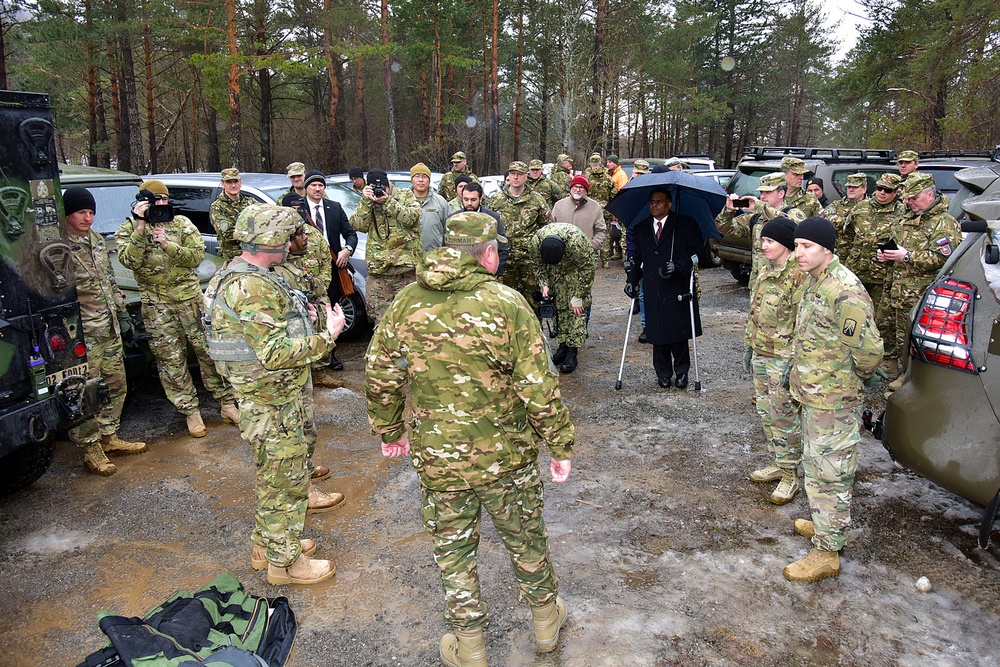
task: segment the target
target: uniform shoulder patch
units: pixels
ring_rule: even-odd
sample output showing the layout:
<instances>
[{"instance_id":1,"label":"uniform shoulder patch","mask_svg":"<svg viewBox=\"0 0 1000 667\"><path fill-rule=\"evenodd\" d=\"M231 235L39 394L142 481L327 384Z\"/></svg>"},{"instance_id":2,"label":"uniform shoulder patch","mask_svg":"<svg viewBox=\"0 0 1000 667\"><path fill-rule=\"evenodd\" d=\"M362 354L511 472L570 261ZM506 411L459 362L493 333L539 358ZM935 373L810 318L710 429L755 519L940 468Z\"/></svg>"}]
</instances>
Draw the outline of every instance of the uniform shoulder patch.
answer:
<instances>
[{"instance_id":1,"label":"uniform shoulder patch","mask_svg":"<svg viewBox=\"0 0 1000 667\"><path fill-rule=\"evenodd\" d=\"M865 310L857 305L850 304L846 304L841 307L840 328L840 337L842 342L847 345L852 346L858 345L860 340L861 328L865 322L866 316Z\"/></svg>"},{"instance_id":2,"label":"uniform shoulder patch","mask_svg":"<svg viewBox=\"0 0 1000 667\"><path fill-rule=\"evenodd\" d=\"M952 249L950 241L947 237L943 237L945 238L938 239L935 244L939 252L946 257L951 255Z\"/></svg>"}]
</instances>

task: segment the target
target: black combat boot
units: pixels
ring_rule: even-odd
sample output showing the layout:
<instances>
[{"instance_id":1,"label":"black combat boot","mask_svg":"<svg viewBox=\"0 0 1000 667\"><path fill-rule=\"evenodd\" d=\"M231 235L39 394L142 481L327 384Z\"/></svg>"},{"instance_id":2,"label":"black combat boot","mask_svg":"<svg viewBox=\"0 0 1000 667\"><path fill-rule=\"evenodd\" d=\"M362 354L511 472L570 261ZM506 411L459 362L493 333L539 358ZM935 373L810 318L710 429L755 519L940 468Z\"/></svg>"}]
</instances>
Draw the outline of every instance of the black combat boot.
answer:
<instances>
[{"instance_id":1,"label":"black combat boot","mask_svg":"<svg viewBox=\"0 0 1000 667\"><path fill-rule=\"evenodd\" d=\"M562 364L565 359L569 349L564 342L560 344L557 350L552 356L552 360L554 364L558 366L558 365Z\"/></svg>"},{"instance_id":2,"label":"black combat boot","mask_svg":"<svg viewBox=\"0 0 1000 667\"><path fill-rule=\"evenodd\" d=\"M560 371L567 374L572 372L578 367L578 361L577 357L578 349L577 347L567 347L567 352L564 360L559 367Z\"/></svg>"}]
</instances>

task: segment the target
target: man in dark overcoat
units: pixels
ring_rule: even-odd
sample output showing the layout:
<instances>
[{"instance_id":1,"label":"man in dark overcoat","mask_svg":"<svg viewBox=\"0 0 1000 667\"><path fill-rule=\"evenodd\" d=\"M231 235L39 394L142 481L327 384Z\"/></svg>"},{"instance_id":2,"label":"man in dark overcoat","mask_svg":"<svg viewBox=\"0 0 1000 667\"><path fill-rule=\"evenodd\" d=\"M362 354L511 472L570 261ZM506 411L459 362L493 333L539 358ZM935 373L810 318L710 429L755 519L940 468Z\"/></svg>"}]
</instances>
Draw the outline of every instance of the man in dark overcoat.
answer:
<instances>
[{"instance_id":1,"label":"man in dark overcoat","mask_svg":"<svg viewBox=\"0 0 1000 667\"><path fill-rule=\"evenodd\" d=\"M657 188L650 192L650 216L637 224L633 229L635 241L635 262L628 276L625 290L627 295L633 298L638 295L640 278L642 282L648 344L653 344L653 364L660 388L669 388L672 384L679 389L687 388L690 362L688 340L692 338L691 321L688 301L677 298L690 292L690 278L693 268L692 255L698 255L704 243L696 221L690 217L673 212L671 195L666 188ZM692 295L695 321L695 336L702 333L696 295Z\"/></svg>"}]
</instances>

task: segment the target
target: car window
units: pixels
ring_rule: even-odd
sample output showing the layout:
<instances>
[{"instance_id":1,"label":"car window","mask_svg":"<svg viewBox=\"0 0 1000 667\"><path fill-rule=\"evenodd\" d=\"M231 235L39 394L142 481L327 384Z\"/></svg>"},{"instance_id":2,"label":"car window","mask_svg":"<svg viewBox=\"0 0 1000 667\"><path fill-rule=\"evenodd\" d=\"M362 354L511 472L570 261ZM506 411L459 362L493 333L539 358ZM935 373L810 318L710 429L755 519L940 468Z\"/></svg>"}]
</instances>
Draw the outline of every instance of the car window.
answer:
<instances>
[{"instance_id":1,"label":"car window","mask_svg":"<svg viewBox=\"0 0 1000 667\"><path fill-rule=\"evenodd\" d=\"M276 203L278 199L289 191L288 187L281 185L282 186L277 186L265 188L257 188L271 199L263 203ZM262 201L259 197L248 192L244 191L243 193Z\"/></svg>"},{"instance_id":2,"label":"car window","mask_svg":"<svg viewBox=\"0 0 1000 667\"><path fill-rule=\"evenodd\" d=\"M96 204L95 220L93 226L94 231L103 235L113 234L123 222L131 215L131 211L136 201L135 197L139 190L138 185L134 184L120 184L104 186L89 184L79 184L79 187L84 187L94 196ZM77 182L66 185L78 186Z\"/></svg>"},{"instance_id":3,"label":"car window","mask_svg":"<svg viewBox=\"0 0 1000 667\"><path fill-rule=\"evenodd\" d=\"M728 190L731 194L735 193L738 197L753 196L758 196L759 178L775 170L750 167L750 171L739 170L728 183Z\"/></svg>"},{"instance_id":4,"label":"car window","mask_svg":"<svg viewBox=\"0 0 1000 667\"><path fill-rule=\"evenodd\" d=\"M895 172L895 169L859 169L855 167L843 169L836 169L832 170L830 180L838 194L840 198L846 198L846 183L849 176L860 171L865 173L867 176L868 195L874 194L875 184L882 174L888 171Z\"/></svg>"},{"instance_id":5,"label":"car window","mask_svg":"<svg viewBox=\"0 0 1000 667\"><path fill-rule=\"evenodd\" d=\"M170 201L175 210L175 214L184 215L192 221L202 234L214 234L215 231L210 222L208 210L222 188L169 185Z\"/></svg>"},{"instance_id":6,"label":"car window","mask_svg":"<svg viewBox=\"0 0 1000 667\"><path fill-rule=\"evenodd\" d=\"M918 171L930 173L933 176L937 190L949 195L958 192L961 185L954 176L960 169L950 167L930 166L921 165Z\"/></svg>"},{"instance_id":7,"label":"car window","mask_svg":"<svg viewBox=\"0 0 1000 667\"><path fill-rule=\"evenodd\" d=\"M349 191L339 187L331 187L326 190L326 197L331 200L339 203L348 217L352 216L360 201L360 196L352 190Z\"/></svg>"}]
</instances>

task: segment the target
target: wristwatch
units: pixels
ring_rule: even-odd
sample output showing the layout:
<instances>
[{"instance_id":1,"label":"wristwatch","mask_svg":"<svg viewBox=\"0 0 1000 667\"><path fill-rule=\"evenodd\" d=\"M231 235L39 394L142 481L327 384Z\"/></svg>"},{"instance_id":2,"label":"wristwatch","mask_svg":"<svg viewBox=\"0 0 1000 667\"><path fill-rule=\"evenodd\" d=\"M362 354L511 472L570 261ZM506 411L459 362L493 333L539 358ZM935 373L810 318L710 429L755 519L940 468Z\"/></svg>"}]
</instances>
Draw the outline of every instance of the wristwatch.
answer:
<instances>
[{"instance_id":1,"label":"wristwatch","mask_svg":"<svg viewBox=\"0 0 1000 667\"><path fill-rule=\"evenodd\" d=\"M349 255L353 255L354 249L352 246L346 245L345 248L349 253Z\"/></svg>"},{"instance_id":2,"label":"wristwatch","mask_svg":"<svg viewBox=\"0 0 1000 667\"><path fill-rule=\"evenodd\" d=\"M911 261L911 252L907 251L903 259L904 263L910 263Z\"/></svg>"}]
</instances>

